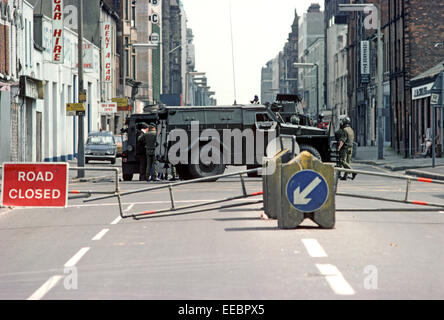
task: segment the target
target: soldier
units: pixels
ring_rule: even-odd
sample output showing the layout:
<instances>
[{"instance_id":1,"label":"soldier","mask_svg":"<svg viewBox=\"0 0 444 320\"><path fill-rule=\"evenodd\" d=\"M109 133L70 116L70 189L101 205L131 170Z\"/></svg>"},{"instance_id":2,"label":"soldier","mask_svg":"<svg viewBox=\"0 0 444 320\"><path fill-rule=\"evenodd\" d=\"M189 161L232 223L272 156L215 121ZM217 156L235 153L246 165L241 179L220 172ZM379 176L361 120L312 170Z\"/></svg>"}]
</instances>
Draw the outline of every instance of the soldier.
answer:
<instances>
[{"instance_id":1,"label":"soldier","mask_svg":"<svg viewBox=\"0 0 444 320\"><path fill-rule=\"evenodd\" d=\"M253 100L249 102L251 102L251 104L260 104L259 97L256 95L255 95Z\"/></svg>"},{"instance_id":2,"label":"soldier","mask_svg":"<svg viewBox=\"0 0 444 320\"><path fill-rule=\"evenodd\" d=\"M139 162L139 181L146 181L147 179L146 173L147 169L146 167L147 163L146 150L145 145L142 139L142 138L147 131L149 127L146 123L142 123L137 131L137 144L136 155Z\"/></svg>"},{"instance_id":3,"label":"soldier","mask_svg":"<svg viewBox=\"0 0 444 320\"><path fill-rule=\"evenodd\" d=\"M156 127L150 124L148 132L147 132L139 138L140 142L145 145L146 157L146 179L148 182L151 175L151 181L159 181L155 166L155 154L157 135ZM150 173L153 172L153 174Z\"/></svg>"},{"instance_id":4,"label":"soldier","mask_svg":"<svg viewBox=\"0 0 444 320\"><path fill-rule=\"evenodd\" d=\"M351 163L352 156L353 150L354 139L355 135L353 130L350 125L351 121L349 117L344 117L341 121L341 132L337 132L341 137L339 141L339 145L338 149L340 158L340 164L343 168L347 169L352 170ZM341 180L347 180L348 175L349 174L345 173ZM353 173L351 179L354 180L357 174Z\"/></svg>"}]
</instances>

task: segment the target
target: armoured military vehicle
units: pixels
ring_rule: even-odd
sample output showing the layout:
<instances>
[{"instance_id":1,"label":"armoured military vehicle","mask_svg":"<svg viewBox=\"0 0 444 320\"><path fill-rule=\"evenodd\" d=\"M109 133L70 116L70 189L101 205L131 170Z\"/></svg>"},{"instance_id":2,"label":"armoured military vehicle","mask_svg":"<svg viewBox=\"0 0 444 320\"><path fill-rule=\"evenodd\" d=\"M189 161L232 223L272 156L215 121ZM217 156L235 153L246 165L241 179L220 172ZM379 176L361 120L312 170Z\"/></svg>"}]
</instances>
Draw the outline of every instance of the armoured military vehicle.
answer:
<instances>
[{"instance_id":1,"label":"armoured military vehicle","mask_svg":"<svg viewBox=\"0 0 444 320\"><path fill-rule=\"evenodd\" d=\"M158 128L158 139L156 153L156 159L165 166L174 165L181 179L189 179L207 177L222 174L227 165L246 166L250 168L261 166L263 156L267 155L266 151L270 141L281 135L295 136L300 151L308 151L325 162L331 162L333 154L330 147L333 134L326 130L302 124L300 119L294 119L298 114L293 112L291 116L279 113L284 109L277 104L270 105L246 105L191 107L161 107L157 113L143 114L136 114L127 119L127 127L128 141L124 149L122 161L124 180L131 180L134 173L139 173L139 166L137 156L137 138L138 126L142 123L156 123Z\"/></svg>"}]
</instances>

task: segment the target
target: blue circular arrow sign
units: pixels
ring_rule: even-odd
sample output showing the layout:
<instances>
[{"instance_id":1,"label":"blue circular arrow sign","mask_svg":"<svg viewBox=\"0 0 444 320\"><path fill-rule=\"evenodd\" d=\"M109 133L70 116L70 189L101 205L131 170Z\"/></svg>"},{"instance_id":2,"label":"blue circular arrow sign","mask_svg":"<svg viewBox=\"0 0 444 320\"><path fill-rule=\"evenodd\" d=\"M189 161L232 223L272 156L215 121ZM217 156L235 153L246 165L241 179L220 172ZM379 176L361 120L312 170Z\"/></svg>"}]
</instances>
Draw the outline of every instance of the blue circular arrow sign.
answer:
<instances>
[{"instance_id":1,"label":"blue circular arrow sign","mask_svg":"<svg viewBox=\"0 0 444 320\"><path fill-rule=\"evenodd\" d=\"M288 181L286 190L287 198L294 208L305 213L317 211L324 205L328 197L329 191L327 183L323 177L317 172L310 170L306 170L295 173Z\"/></svg>"}]
</instances>

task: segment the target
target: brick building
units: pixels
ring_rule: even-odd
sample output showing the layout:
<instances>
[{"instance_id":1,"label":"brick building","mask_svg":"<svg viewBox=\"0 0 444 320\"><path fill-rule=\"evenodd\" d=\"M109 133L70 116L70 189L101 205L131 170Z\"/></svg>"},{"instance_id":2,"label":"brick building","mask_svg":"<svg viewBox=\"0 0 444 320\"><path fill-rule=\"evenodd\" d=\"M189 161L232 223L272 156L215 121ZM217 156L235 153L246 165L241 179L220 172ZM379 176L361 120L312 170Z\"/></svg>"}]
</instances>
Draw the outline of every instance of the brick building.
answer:
<instances>
[{"instance_id":1,"label":"brick building","mask_svg":"<svg viewBox=\"0 0 444 320\"><path fill-rule=\"evenodd\" d=\"M444 16L444 1L403 0L373 0L371 1L352 1L356 3L375 3L380 5L382 17L381 23L384 39L384 98L383 105L385 110L384 134L385 140L398 152L407 157L413 156L420 149L420 141L424 130L419 128L419 120L418 115L423 112L431 113L430 104L426 102L419 110L413 108L411 80L424 72L437 65L444 57L444 46L435 47L435 44L443 41L444 27L442 20ZM349 112L357 132L357 140L362 145L371 145L375 143L376 114L376 79L377 61L376 30L367 30L364 25L365 15L361 13L350 14L349 21L348 49L349 55L349 81L348 92L350 108ZM361 41L369 41L370 49L370 78L368 82L360 75ZM438 115L437 122L438 126L442 125L442 120Z\"/></svg>"},{"instance_id":2,"label":"brick building","mask_svg":"<svg viewBox=\"0 0 444 320\"><path fill-rule=\"evenodd\" d=\"M298 89L298 69L292 65L298 61L298 53L299 31L299 17L295 9L295 15L294 20L291 27L291 31L288 36L288 39L284 47L282 56L282 60L281 64L283 69L281 73L281 85L280 83L281 91L279 92L283 93L296 94Z\"/></svg>"}]
</instances>

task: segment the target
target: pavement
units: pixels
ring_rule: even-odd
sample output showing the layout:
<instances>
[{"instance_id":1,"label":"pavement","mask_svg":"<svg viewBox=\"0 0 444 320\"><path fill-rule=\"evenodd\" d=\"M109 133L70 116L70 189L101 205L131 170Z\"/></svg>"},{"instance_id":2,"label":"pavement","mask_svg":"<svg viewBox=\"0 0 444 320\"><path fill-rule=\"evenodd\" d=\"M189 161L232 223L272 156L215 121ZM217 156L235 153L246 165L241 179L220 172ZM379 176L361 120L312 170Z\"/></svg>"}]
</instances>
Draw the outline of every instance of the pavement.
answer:
<instances>
[{"instance_id":1,"label":"pavement","mask_svg":"<svg viewBox=\"0 0 444 320\"><path fill-rule=\"evenodd\" d=\"M398 154L390 147L385 147L382 160L378 159L378 151L377 147L358 147L356 153L353 163L366 164L382 168L390 171L399 172L403 172L407 175L433 179L436 180L444 180L444 158L435 158L435 167L432 167L432 159L430 158L417 157L413 158L404 158L403 155Z\"/></svg>"}]
</instances>

